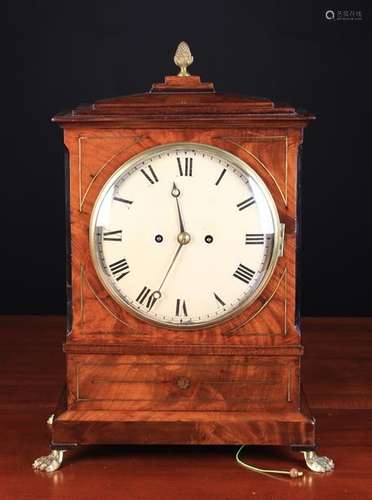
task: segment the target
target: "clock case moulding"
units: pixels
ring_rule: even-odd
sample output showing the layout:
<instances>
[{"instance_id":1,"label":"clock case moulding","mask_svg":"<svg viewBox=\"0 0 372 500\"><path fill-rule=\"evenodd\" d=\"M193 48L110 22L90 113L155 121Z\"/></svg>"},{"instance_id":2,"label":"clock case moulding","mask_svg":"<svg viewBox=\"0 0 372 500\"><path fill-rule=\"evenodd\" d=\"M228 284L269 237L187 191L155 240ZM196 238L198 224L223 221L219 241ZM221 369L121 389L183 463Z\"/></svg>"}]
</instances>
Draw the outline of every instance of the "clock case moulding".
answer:
<instances>
[{"instance_id":1,"label":"clock case moulding","mask_svg":"<svg viewBox=\"0 0 372 500\"><path fill-rule=\"evenodd\" d=\"M53 117L64 130L64 139L67 150L68 275L67 286L69 326L64 349L67 360L67 384L50 424L52 453L78 446L93 444L157 443L164 444L237 444L288 445L300 450L313 450L315 446L315 424L301 390L300 363L303 350L300 337L299 290L299 154L304 128L314 117L288 106L276 105L271 100L218 93L210 83L202 83L197 76L167 77L164 83L156 84L147 93L102 100ZM285 230L284 248L271 279L260 296L242 312L220 324L197 330L183 331L154 326L133 316L110 297L96 275L89 252L89 221L94 202L107 179L128 159L152 147L177 142L189 142L207 144L226 150L246 162L260 175L272 194Z\"/></svg>"}]
</instances>

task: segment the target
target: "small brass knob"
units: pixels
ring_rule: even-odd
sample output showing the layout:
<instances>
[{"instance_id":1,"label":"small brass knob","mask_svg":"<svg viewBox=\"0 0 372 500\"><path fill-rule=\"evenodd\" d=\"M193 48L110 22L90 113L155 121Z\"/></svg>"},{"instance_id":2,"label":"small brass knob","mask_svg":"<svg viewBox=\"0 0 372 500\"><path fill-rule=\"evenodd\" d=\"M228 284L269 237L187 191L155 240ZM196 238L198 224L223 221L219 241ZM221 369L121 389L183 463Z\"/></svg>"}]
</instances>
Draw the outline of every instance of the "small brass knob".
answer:
<instances>
[{"instance_id":1,"label":"small brass knob","mask_svg":"<svg viewBox=\"0 0 372 500\"><path fill-rule=\"evenodd\" d=\"M185 232L182 232L178 234L177 239L180 245L185 245L189 243L191 239L191 237L189 233Z\"/></svg>"},{"instance_id":2,"label":"small brass knob","mask_svg":"<svg viewBox=\"0 0 372 500\"><path fill-rule=\"evenodd\" d=\"M176 382L178 387L181 389L186 389L190 386L191 382L187 377L179 377Z\"/></svg>"}]
</instances>

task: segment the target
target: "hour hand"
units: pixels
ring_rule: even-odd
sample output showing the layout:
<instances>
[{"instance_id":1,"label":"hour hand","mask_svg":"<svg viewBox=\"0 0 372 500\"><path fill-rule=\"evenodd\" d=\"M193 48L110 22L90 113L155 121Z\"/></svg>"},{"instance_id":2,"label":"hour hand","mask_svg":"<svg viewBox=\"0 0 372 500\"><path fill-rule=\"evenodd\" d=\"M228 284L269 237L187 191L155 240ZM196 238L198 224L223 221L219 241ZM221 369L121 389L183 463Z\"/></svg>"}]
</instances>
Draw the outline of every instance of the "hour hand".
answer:
<instances>
[{"instance_id":1,"label":"hour hand","mask_svg":"<svg viewBox=\"0 0 372 500\"><path fill-rule=\"evenodd\" d=\"M180 191L174 181L173 186L171 193L172 195L176 200L178 215L179 218L180 232L183 233L185 232L184 224L180 208L178 198L180 195Z\"/></svg>"}]
</instances>

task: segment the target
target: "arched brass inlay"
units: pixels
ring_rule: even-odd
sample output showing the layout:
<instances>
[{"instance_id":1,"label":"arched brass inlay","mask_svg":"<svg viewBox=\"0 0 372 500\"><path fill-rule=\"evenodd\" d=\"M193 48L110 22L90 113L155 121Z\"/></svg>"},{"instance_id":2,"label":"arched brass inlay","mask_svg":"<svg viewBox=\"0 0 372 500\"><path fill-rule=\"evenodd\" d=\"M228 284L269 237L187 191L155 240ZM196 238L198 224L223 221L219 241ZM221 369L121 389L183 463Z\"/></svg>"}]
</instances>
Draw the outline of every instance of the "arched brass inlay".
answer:
<instances>
[{"instance_id":1,"label":"arched brass inlay","mask_svg":"<svg viewBox=\"0 0 372 500\"><path fill-rule=\"evenodd\" d=\"M124 321L113 312L111 310L102 300L95 292L89 282L85 276L85 281L89 289L92 293L98 302L106 309L108 313L118 321L124 325L130 330L131 330L131 333L139 333L134 330Z\"/></svg>"},{"instance_id":2,"label":"arched brass inlay","mask_svg":"<svg viewBox=\"0 0 372 500\"><path fill-rule=\"evenodd\" d=\"M231 143L240 148L248 154L257 161L273 180L281 196L286 207L288 206L288 142L288 136L256 136L258 137L253 136L249 137L240 138L224 137L219 138ZM279 139L285 141L285 184L284 193L280 186L274 175L271 173L269 168L253 153L236 140L237 139L247 142L268 142Z\"/></svg>"},{"instance_id":3,"label":"arched brass inlay","mask_svg":"<svg viewBox=\"0 0 372 500\"><path fill-rule=\"evenodd\" d=\"M82 153L81 148L83 139L88 139L88 137L81 136L79 139L79 206L81 211L87 195L93 183L108 164L121 153L126 150L139 143L145 136L138 136L130 137L134 142L121 149L102 165L90 182L83 196L82 193L82 181L81 177L82 171ZM281 136L265 137L251 137L241 139L252 142L264 140L271 141L269 140L285 139L286 145L286 159L285 194L284 194L275 178L261 160L248 150L232 138L224 137L219 138L228 141L242 149L253 157L265 170L273 180L281 195L286 206L287 206L287 158L288 140L287 136ZM111 310L96 293L85 276L85 270L81 264L81 319L84 320L83 283L85 281L94 296L107 311L116 320L126 326L133 333L138 334L139 332L131 327ZM252 316L236 327L222 334L228 337L235 334L236 331L251 321L268 305L275 295L284 277L286 282L286 276L287 268L285 268L282 273L276 286L273 292L267 300ZM284 310L284 331L283 335L287 335L287 310L286 287L285 285ZM254 333L246 335L263 336L278 335L280 334L262 334ZM115 135L110 137L93 137L99 139L110 139L117 138Z\"/></svg>"},{"instance_id":4,"label":"arched brass inlay","mask_svg":"<svg viewBox=\"0 0 372 500\"><path fill-rule=\"evenodd\" d=\"M236 334L236 331L251 321L266 308L271 301L275 295L284 278L284 283L286 283L287 268L285 268L282 273L276 286L274 290L267 300L264 303L252 316L247 319L242 323L228 331L221 334L228 337ZM284 307L284 328L283 335L287 335L287 327L286 329L287 321L287 305L286 288L285 286ZM246 334L249 335L260 335L258 334ZM267 334L262 334L265 335Z\"/></svg>"},{"instance_id":5,"label":"arched brass inlay","mask_svg":"<svg viewBox=\"0 0 372 500\"><path fill-rule=\"evenodd\" d=\"M100 137L94 136L90 137L84 136L80 136L78 139L78 150L79 154L78 161L79 185L79 210L81 213L83 206L84 202L93 184L97 178L108 164L115 158L123 152L129 149L142 140L143 136L130 136L118 137L114 136L104 137ZM94 139L108 140L124 138L122 139L132 139L132 143L122 148L113 155L101 166L97 172L90 181L83 195L82 188L82 140L88 140L89 138Z\"/></svg>"},{"instance_id":6,"label":"arched brass inlay","mask_svg":"<svg viewBox=\"0 0 372 500\"><path fill-rule=\"evenodd\" d=\"M85 270L84 266L81 263L80 268L80 307L81 309L80 314L82 326L84 322L84 293L83 289L85 282L89 289L95 298L108 312L112 316L118 321L123 324L129 329L133 332L136 333L129 325L115 314L111 310L100 298L96 293L86 277Z\"/></svg>"}]
</instances>

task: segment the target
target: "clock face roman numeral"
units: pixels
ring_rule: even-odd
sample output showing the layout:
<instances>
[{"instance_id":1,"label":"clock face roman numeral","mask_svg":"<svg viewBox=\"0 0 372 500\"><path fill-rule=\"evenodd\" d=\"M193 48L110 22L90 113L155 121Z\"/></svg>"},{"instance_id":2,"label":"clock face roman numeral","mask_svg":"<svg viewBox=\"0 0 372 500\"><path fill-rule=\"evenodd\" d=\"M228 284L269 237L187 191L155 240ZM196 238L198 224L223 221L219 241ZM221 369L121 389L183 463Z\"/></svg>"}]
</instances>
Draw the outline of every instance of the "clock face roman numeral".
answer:
<instances>
[{"instance_id":1,"label":"clock face roman numeral","mask_svg":"<svg viewBox=\"0 0 372 500\"><path fill-rule=\"evenodd\" d=\"M221 306L225 306L226 304L214 291L214 296L216 300Z\"/></svg>"},{"instance_id":2,"label":"clock face roman numeral","mask_svg":"<svg viewBox=\"0 0 372 500\"><path fill-rule=\"evenodd\" d=\"M103 240L106 241L122 241L122 230L116 230L114 231L103 232Z\"/></svg>"},{"instance_id":3,"label":"clock face roman numeral","mask_svg":"<svg viewBox=\"0 0 372 500\"><path fill-rule=\"evenodd\" d=\"M221 181L227 170L225 167L221 172L215 184L217 187Z\"/></svg>"},{"instance_id":4,"label":"clock face roman numeral","mask_svg":"<svg viewBox=\"0 0 372 500\"><path fill-rule=\"evenodd\" d=\"M141 169L142 174L143 174L148 181L152 184L153 184L159 181L159 180L151 165L148 165L147 169L149 170L147 172L145 169Z\"/></svg>"},{"instance_id":5,"label":"clock face roman numeral","mask_svg":"<svg viewBox=\"0 0 372 500\"><path fill-rule=\"evenodd\" d=\"M255 273L256 272L247 267L242 264L239 264L239 265L233 276L244 282L248 284L252 279Z\"/></svg>"},{"instance_id":6,"label":"clock face roman numeral","mask_svg":"<svg viewBox=\"0 0 372 500\"><path fill-rule=\"evenodd\" d=\"M113 199L117 201L119 201L123 203L131 205L134 202L117 196L116 195Z\"/></svg>"},{"instance_id":7,"label":"clock face roman numeral","mask_svg":"<svg viewBox=\"0 0 372 500\"><path fill-rule=\"evenodd\" d=\"M142 305L145 305L150 311L154 305L161 295L159 291L155 291L151 293L151 289L150 289L146 286L145 285L139 294L136 299L136 302Z\"/></svg>"},{"instance_id":8,"label":"clock face roman numeral","mask_svg":"<svg viewBox=\"0 0 372 500\"><path fill-rule=\"evenodd\" d=\"M110 269L112 273L115 277L117 281L119 281L130 272L128 263L127 262L125 258L124 258L110 265L109 266Z\"/></svg>"},{"instance_id":9,"label":"clock face roman numeral","mask_svg":"<svg viewBox=\"0 0 372 500\"><path fill-rule=\"evenodd\" d=\"M248 199L244 200L241 202L237 204L239 211L243 210L246 208L247 208L255 203L255 201L253 197L249 197Z\"/></svg>"},{"instance_id":10,"label":"clock face roman numeral","mask_svg":"<svg viewBox=\"0 0 372 500\"><path fill-rule=\"evenodd\" d=\"M192 176L193 164L193 158L187 157L186 157L182 159L178 157L177 159L179 171L180 176Z\"/></svg>"},{"instance_id":11,"label":"clock face roman numeral","mask_svg":"<svg viewBox=\"0 0 372 500\"><path fill-rule=\"evenodd\" d=\"M259 233L255 234L251 233L253 234L246 234L245 237L245 244L251 244L249 245L256 244L264 244L264 236L262 233L258 234Z\"/></svg>"},{"instance_id":12,"label":"clock face roman numeral","mask_svg":"<svg viewBox=\"0 0 372 500\"><path fill-rule=\"evenodd\" d=\"M185 300L177 299L176 304L176 316L188 316L186 304Z\"/></svg>"}]
</instances>

